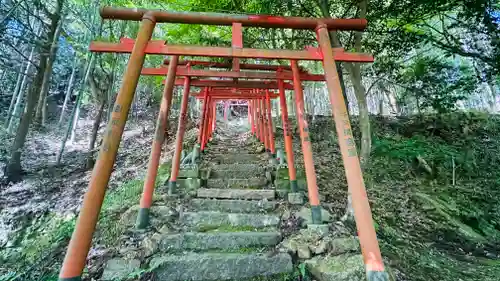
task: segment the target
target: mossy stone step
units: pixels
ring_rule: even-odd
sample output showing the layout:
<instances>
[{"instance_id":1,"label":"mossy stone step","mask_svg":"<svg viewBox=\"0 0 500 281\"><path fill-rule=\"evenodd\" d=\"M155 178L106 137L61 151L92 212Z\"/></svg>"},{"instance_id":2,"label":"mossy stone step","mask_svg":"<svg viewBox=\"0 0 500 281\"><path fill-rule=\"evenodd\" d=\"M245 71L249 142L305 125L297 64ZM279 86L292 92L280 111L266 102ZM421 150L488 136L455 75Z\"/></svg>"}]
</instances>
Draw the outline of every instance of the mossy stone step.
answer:
<instances>
[{"instance_id":1,"label":"mossy stone step","mask_svg":"<svg viewBox=\"0 0 500 281\"><path fill-rule=\"evenodd\" d=\"M276 202L266 201L262 200L258 201L252 200L253 201L241 200L231 200L209 199L193 199L190 203L191 207L196 210L213 211L225 212L246 213L260 213L272 211L276 208L277 204Z\"/></svg>"},{"instance_id":2,"label":"mossy stone step","mask_svg":"<svg viewBox=\"0 0 500 281\"><path fill-rule=\"evenodd\" d=\"M213 165L212 164L211 169L215 171L222 170L244 171L249 170L264 170L264 167L260 164L219 164L217 165Z\"/></svg>"},{"instance_id":3,"label":"mossy stone step","mask_svg":"<svg viewBox=\"0 0 500 281\"><path fill-rule=\"evenodd\" d=\"M263 177L243 178L224 178L208 179L206 188L237 188L235 189L242 188L259 188L267 186L267 180L263 174Z\"/></svg>"},{"instance_id":4,"label":"mossy stone step","mask_svg":"<svg viewBox=\"0 0 500 281\"><path fill-rule=\"evenodd\" d=\"M265 168L262 167L262 165L254 165L258 167L254 167L245 169L227 169L211 168L210 178L247 178L264 177L266 172Z\"/></svg>"},{"instance_id":5,"label":"mossy stone step","mask_svg":"<svg viewBox=\"0 0 500 281\"><path fill-rule=\"evenodd\" d=\"M283 253L273 254L252 254L230 253L205 253L201 254L195 253L188 253L181 255L165 255L153 258L150 263L150 268L155 268L153 272L156 280L183 281L189 280L192 281L240 280L246 278L272 275L291 272L293 268L291 257L287 254Z\"/></svg>"},{"instance_id":6,"label":"mossy stone step","mask_svg":"<svg viewBox=\"0 0 500 281\"><path fill-rule=\"evenodd\" d=\"M216 165L209 166L211 171L210 176L212 178L247 178L265 176L266 168L264 165L260 164L220 164Z\"/></svg>"},{"instance_id":7,"label":"mossy stone step","mask_svg":"<svg viewBox=\"0 0 500 281\"><path fill-rule=\"evenodd\" d=\"M332 281L363 281L367 279L362 255L343 254L336 256L317 256L309 260L305 261L306 266L313 276L319 280ZM375 280L388 280L386 279L372 279Z\"/></svg>"},{"instance_id":8,"label":"mossy stone step","mask_svg":"<svg viewBox=\"0 0 500 281\"><path fill-rule=\"evenodd\" d=\"M202 198L209 198L232 199L259 200L265 199L270 200L275 199L275 191L270 189L268 190L260 189L232 189L210 188L201 188L197 190L197 197Z\"/></svg>"},{"instance_id":9,"label":"mossy stone step","mask_svg":"<svg viewBox=\"0 0 500 281\"><path fill-rule=\"evenodd\" d=\"M240 248L257 247L264 247L275 246L280 242L281 236L279 232L259 232L246 231L242 232L209 232L205 233L191 232L167 235L162 236L159 242L159 249L165 252L169 251L190 250L206 250L219 249L236 251Z\"/></svg>"},{"instance_id":10,"label":"mossy stone step","mask_svg":"<svg viewBox=\"0 0 500 281\"><path fill-rule=\"evenodd\" d=\"M250 164L257 163L262 161L263 160L259 158L257 154L245 154L241 153L243 154L214 154L210 155L214 163L227 164L236 164L234 163Z\"/></svg>"},{"instance_id":11,"label":"mossy stone step","mask_svg":"<svg viewBox=\"0 0 500 281\"><path fill-rule=\"evenodd\" d=\"M196 229L217 228L215 227L222 226L246 227L261 228L275 226L279 225L280 219L277 215L260 214L232 213L218 212L203 211L199 212L184 212L181 219L183 225Z\"/></svg>"}]
</instances>

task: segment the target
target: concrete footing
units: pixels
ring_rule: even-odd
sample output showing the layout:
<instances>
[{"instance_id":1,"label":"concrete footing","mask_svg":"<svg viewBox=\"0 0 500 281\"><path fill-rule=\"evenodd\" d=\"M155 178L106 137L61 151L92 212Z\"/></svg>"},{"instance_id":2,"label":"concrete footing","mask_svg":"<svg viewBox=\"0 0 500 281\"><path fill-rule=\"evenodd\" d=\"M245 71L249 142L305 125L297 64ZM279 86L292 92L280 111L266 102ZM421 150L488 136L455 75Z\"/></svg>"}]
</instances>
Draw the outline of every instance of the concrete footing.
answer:
<instances>
[{"instance_id":1,"label":"concrete footing","mask_svg":"<svg viewBox=\"0 0 500 281\"><path fill-rule=\"evenodd\" d=\"M321 206L317 205L319 206L311 206L312 223L315 224L320 224L323 222L322 219L322 213Z\"/></svg>"},{"instance_id":2,"label":"concrete footing","mask_svg":"<svg viewBox=\"0 0 500 281\"><path fill-rule=\"evenodd\" d=\"M136 223L136 227L139 229L143 229L149 226L150 209L148 208L140 208L138 212L138 215Z\"/></svg>"},{"instance_id":3,"label":"concrete footing","mask_svg":"<svg viewBox=\"0 0 500 281\"><path fill-rule=\"evenodd\" d=\"M177 184L176 181L169 181L168 184L168 195L170 196L175 195L176 191Z\"/></svg>"},{"instance_id":4,"label":"concrete footing","mask_svg":"<svg viewBox=\"0 0 500 281\"><path fill-rule=\"evenodd\" d=\"M292 193L288 193L288 201L290 204L297 205L302 205L304 202L304 197L302 193L298 192L290 192Z\"/></svg>"}]
</instances>

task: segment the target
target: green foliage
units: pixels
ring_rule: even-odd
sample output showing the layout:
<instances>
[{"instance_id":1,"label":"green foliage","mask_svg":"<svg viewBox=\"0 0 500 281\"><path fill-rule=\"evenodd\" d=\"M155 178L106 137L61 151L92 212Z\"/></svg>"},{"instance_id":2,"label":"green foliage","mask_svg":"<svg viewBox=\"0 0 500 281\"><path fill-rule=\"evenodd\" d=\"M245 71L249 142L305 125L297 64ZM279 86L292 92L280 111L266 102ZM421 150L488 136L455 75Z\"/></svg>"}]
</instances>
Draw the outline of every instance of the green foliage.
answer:
<instances>
[{"instance_id":1,"label":"green foliage","mask_svg":"<svg viewBox=\"0 0 500 281\"><path fill-rule=\"evenodd\" d=\"M476 82L475 78L468 68L454 65L439 58L427 57L420 57L416 59L399 75L398 80L405 89L404 96L415 98L417 101L417 106L420 112L427 109L432 109L440 113L448 112L455 109L458 101L466 99L476 86Z\"/></svg>"},{"instance_id":2,"label":"green foliage","mask_svg":"<svg viewBox=\"0 0 500 281\"><path fill-rule=\"evenodd\" d=\"M58 269L58 262L63 257L57 257L58 252L63 244L71 237L76 221L76 217L62 217L52 214L48 214L32 222L30 226L24 231L18 239L19 243L16 248L7 248L0 251L0 261L4 264L9 264L11 271L6 274L1 276L0 280L34 280L39 278L45 280L48 276L52 276Z\"/></svg>"},{"instance_id":3,"label":"green foliage","mask_svg":"<svg viewBox=\"0 0 500 281\"><path fill-rule=\"evenodd\" d=\"M407 139L396 136L390 136L383 138L374 138L374 145L373 154L380 157L387 157L404 161L413 162L417 156L424 155L438 156L441 159L445 159L457 155L457 152L452 148L443 143L435 142L433 146L429 146L429 140L422 136L417 135ZM436 160L436 158L432 158L432 160Z\"/></svg>"},{"instance_id":4,"label":"green foliage","mask_svg":"<svg viewBox=\"0 0 500 281\"><path fill-rule=\"evenodd\" d=\"M138 204L143 190L144 181L142 180L135 179L125 183L108 193L103 203L98 226L99 236L103 243L109 246L116 244L116 238L124 232L127 226L118 222L121 214L129 208ZM156 187L166 181L170 175L170 164L164 164L159 167L156 182Z\"/></svg>"},{"instance_id":5,"label":"green foliage","mask_svg":"<svg viewBox=\"0 0 500 281\"><path fill-rule=\"evenodd\" d=\"M63 251L73 232L77 217L61 217L54 214L48 214L32 222L28 228L17 238L20 242L17 248L8 248L0 250L0 263L8 266L10 270L4 274L0 270L0 280L4 281L19 280L57 280L57 275L63 256ZM138 204L143 187L143 181L135 179L124 183L108 192L103 203L97 228L100 242L109 246L117 242L116 238L123 233L125 226L119 223L119 217L122 212L134 205ZM170 176L170 164L162 164L159 169L156 184L162 183Z\"/></svg>"},{"instance_id":6,"label":"green foliage","mask_svg":"<svg viewBox=\"0 0 500 281\"><path fill-rule=\"evenodd\" d=\"M432 273L434 280L456 280L466 278L470 280L490 280L500 272L500 265L487 253L498 253L500 241L500 218L498 179L500 172L496 167L500 160L498 156L500 144L500 120L497 116L471 112L402 118L397 120L385 119L373 120L375 134L371 162L365 174L375 219L379 226L378 232L383 254L399 264L397 268L401 270L412 280L428 280L426 273ZM432 176L420 171L415 162L417 156L424 158L433 170ZM452 158L455 162L455 185L453 185L453 171Z\"/></svg>"}]
</instances>

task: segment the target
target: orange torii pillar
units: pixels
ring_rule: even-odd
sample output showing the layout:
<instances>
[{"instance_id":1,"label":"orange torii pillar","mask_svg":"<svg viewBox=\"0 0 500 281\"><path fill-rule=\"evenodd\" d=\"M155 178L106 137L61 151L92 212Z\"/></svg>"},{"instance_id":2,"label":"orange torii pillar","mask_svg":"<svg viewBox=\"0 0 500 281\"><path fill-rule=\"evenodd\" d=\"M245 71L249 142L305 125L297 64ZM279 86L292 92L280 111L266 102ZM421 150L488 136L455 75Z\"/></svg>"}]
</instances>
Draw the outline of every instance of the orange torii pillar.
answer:
<instances>
[{"instance_id":1,"label":"orange torii pillar","mask_svg":"<svg viewBox=\"0 0 500 281\"><path fill-rule=\"evenodd\" d=\"M171 175L169 180L168 187L168 195L175 195L176 191L176 185L177 177L179 172L180 160L182 152L182 147L185 129L186 125L187 113L187 108L189 99L190 85L190 77L186 76L184 79L184 86L180 112L176 138L176 142L174 155L172 161Z\"/></svg>"},{"instance_id":2,"label":"orange torii pillar","mask_svg":"<svg viewBox=\"0 0 500 281\"><path fill-rule=\"evenodd\" d=\"M229 105L229 101L225 101L224 104L224 121L227 122L228 120L228 115Z\"/></svg>"},{"instance_id":3,"label":"orange torii pillar","mask_svg":"<svg viewBox=\"0 0 500 281\"><path fill-rule=\"evenodd\" d=\"M149 224L149 213L153 200L153 196L155 185L161 154L161 148L165 139L165 133L167 126L172 98L172 94L176 76L176 70L179 57L177 56L173 56L169 66L169 71L167 75L166 81L156 125L155 133L148 165L148 168L144 184L142 196L140 202L140 207L137 219L137 228L142 229L146 228Z\"/></svg>"},{"instance_id":4,"label":"orange torii pillar","mask_svg":"<svg viewBox=\"0 0 500 281\"><path fill-rule=\"evenodd\" d=\"M300 77L300 72L296 61L292 59L291 63L294 80L293 80L295 96L297 120L298 120L305 168L307 183L309 201L311 206L312 223L318 225L322 224L321 209L318 188L316 179L316 175L312 153L312 149L310 140L308 124L305 116L303 92Z\"/></svg>"},{"instance_id":5,"label":"orange torii pillar","mask_svg":"<svg viewBox=\"0 0 500 281\"><path fill-rule=\"evenodd\" d=\"M206 121L206 111L208 107L207 108L208 94L208 88L204 88L203 92L204 92L203 98L203 102L201 116L199 127L198 144L201 146L199 147L203 147L203 143L202 145L203 139L203 135L204 125Z\"/></svg>"},{"instance_id":6,"label":"orange torii pillar","mask_svg":"<svg viewBox=\"0 0 500 281\"><path fill-rule=\"evenodd\" d=\"M258 124L257 120L256 103L254 99L251 100L252 108L252 112L253 124L254 136L258 139L259 139L258 134L259 132L257 128Z\"/></svg>"},{"instance_id":7,"label":"orange torii pillar","mask_svg":"<svg viewBox=\"0 0 500 281\"><path fill-rule=\"evenodd\" d=\"M266 124L265 117L266 119L265 110L265 103L263 99L260 99L258 100L259 104L259 108L261 124L261 131L262 141L264 145L266 153L267 152L269 151L268 143L268 140Z\"/></svg>"},{"instance_id":8,"label":"orange torii pillar","mask_svg":"<svg viewBox=\"0 0 500 281\"><path fill-rule=\"evenodd\" d=\"M285 147L290 184L290 189L292 193L298 193L298 187L296 177L296 171L294 161L293 146L291 130L288 116L286 96L284 86L284 82L281 78L278 82L280 101L281 114L283 126Z\"/></svg>"},{"instance_id":9,"label":"orange torii pillar","mask_svg":"<svg viewBox=\"0 0 500 281\"><path fill-rule=\"evenodd\" d=\"M202 143L201 150L204 151L204 148L205 150L208 139L208 130L210 122L210 114L209 114L211 106L211 97L209 96L208 95L206 101L205 99L206 109L204 115L204 119L203 130L202 135L203 133L202 139Z\"/></svg>"},{"instance_id":10,"label":"orange torii pillar","mask_svg":"<svg viewBox=\"0 0 500 281\"><path fill-rule=\"evenodd\" d=\"M253 126L254 136L258 139L259 139L259 135L258 126L256 102L253 98L251 101L252 106L252 110Z\"/></svg>"},{"instance_id":11,"label":"orange torii pillar","mask_svg":"<svg viewBox=\"0 0 500 281\"><path fill-rule=\"evenodd\" d=\"M121 86L114 105L110 120L107 126L106 132L89 184L88 190L85 195L77 222L66 253L59 276L59 281L76 281L81 280L81 275L85 266L88 253L99 214L113 167L123 131L138 82L145 57L145 49L152 35L156 22L155 17L150 13L145 13L142 19L137 38L127 66Z\"/></svg>"},{"instance_id":12,"label":"orange torii pillar","mask_svg":"<svg viewBox=\"0 0 500 281\"><path fill-rule=\"evenodd\" d=\"M265 98L265 102L267 114L268 134L269 138L268 138L270 153L273 158L276 156L275 145L274 135L273 131L272 112L272 105L269 93L269 90L266 90L265 94L266 94Z\"/></svg>"},{"instance_id":13,"label":"orange torii pillar","mask_svg":"<svg viewBox=\"0 0 500 281\"><path fill-rule=\"evenodd\" d=\"M322 52L324 72L328 90L337 133L347 180L349 193L352 197L352 202L358 235L362 251L368 280L371 281L379 280L384 281L388 280L388 276L385 270L379 246L377 239L368 199L355 143L353 136L347 109L340 85L329 36L327 26L322 23L316 27L317 38L321 52Z\"/></svg>"},{"instance_id":14,"label":"orange torii pillar","mask_svg":"<svg viewBox=\"0 0 500 281\"><path fill-rule=\"evenodd\" d=\"M215 103L212 99L210 103L210 108L208 113L209 119L209 123L207 129L207 146L210 140L211 134L211 130L213 126L213 111L214 103Z\"/></svg>"},{"instance_id":15,"label":"orange torii pillar","mask_svg":"<svg viewBox=\"0 0 500 281\"><path fill-rule=\"evenodd\" d=\"M259 106L258 100L256 99L251 102L253 102L254 120L255 134L257 138L261 143L262 141L262 139L260 127Z\"/></svg>"},{"instance_id":16,"label":"orange torii pillar","mask_svg":"<svg viewBox=\"0 0 500 281\"><path fill-rule=\"evenodd\" d=\"M211 133L211 129L213 125L213 112L214 102L211 98L210 100L209 107L208 114L207 112L209 122L208 123L206 133L206 146L207 146L210 140Z\"/></svg>"},{"instance_id":17,"label":"orange torii pillar","mask_svg":"<svg viewBox=\"0 0 500 281\"><path fill-rule=\"evenodd\" d=\"M247 114L248 120L250 127L250 131L253 136L254 131L253 126L253 120L252 115L251 100L248 100L247 103Z\"/></svg>"},{"instance_id":18,"label":"orange torii pillar","mask_svg":"<svg viewBox=\"0 0 500 281\"><path fill-rule=\"evenodd\" d=\"M217 104L215 100L214 100L213 113L212 124L210 134L210 139L212 139L214 133L216 128L217 112Z\"/></svg>"}]
</instances>

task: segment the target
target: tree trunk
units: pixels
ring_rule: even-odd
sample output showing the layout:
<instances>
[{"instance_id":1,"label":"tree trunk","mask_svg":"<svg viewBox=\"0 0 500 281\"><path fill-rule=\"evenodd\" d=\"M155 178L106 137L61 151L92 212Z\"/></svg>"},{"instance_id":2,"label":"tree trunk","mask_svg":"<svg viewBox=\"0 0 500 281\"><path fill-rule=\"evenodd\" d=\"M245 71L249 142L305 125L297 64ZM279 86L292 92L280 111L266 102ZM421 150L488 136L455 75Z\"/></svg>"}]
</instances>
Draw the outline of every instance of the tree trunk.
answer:
<instances>
[{"instance_id":1,"label":"tree trunk","mask_svg":"<svg viewBox=\"0 0 500 281\"><path fill-rule=\"evenodd\" d=\"M81 98L81 88L83 88L89 76L90 71L94 60L94 56L89 52L86 59L87 63L84 69L84 75L81 85L80 83L80 88L77 92L77 97L75 103L75 105L72 110L70 116L65 134L61 142L61 147L56 157L56 164L59 165L62 158L62 154L64 153L65 146L68 138L73 131L73 122L77 109L79 106Z\"/></svg>"},{"instance_id":2,"label":"tree trunk","mask_svg":"<svg viewBox=\"0 0 500 281\"><path fill-rule=\"evenodd\" d=\"M15 182L20 180L22 168L21 167L21 155L26 139L35 109L38 98L39 90L41 86L47 61L47 54L46 50L41 50L40 60L37 74L34 80L34 82L28 94L26 107L17 130L16 136L11 149L11 155L5 171L5 175L9 181Z\"/></svg>"},{"instance_id":3,"label":"tree trunk","mask_svg":"<svg viewBox=\"0 0 500 281\"><path fill-rule=\"evenodd\" d=\"M35 118L37 125L45 126L46 121L47 117L47 113L46 100L50 85L52 73L53 73L53 65L55 60L58 47L58 41L61 30L62 30L63 20L61 17L62 3L58 8L54 17L51 24L52 26L56 26L56 29L52 37L49 37L50 46L49 55L47 59L47 67L46 67L40 92L38 102Z\"/></svg>"},{"instance_id":4,"label":"tree trunk","mask_svg":"<svg viewBox=\"0 0 500 281\"><path fill-rule=\"evenodd\" d=\"M47 67L48 57L50 51L46 46L41 48L40 53L40 57L38 70L31 88L28 94L25 111L20 121L14 141L11 150L11 156L5 168L5 175L9 181L16 181L20 180L22 171L21 164L21 156L32 119L40 92L39 89L41 88L44 78L45 71ZM48 38L54 38L57 30L57 22L49 27ZM56 15L60 14L62 7L62 0L57 1Z\"/></svg>"},{"instance_id":5,"label":"tree trunk","mask_svg":"<svg viewBox=\"0 0 500 281\"><path fill-rule=\"evenodd\" d=\"M361 140L360 159L362 168L364 168L368 162L371 150L371 132L369 118L369 114L366 97L366 91L362 83L361 71L359 64L347 63L343 63L349 72L349 76L352 82L359 109L359 119L361 135ZM352 222L354 221L354 211L352 205L352 198L350 192L348 194L348 200L346 208L346 213L343 219ZM366 12L367 4L366 0L361 0L357 3L359 10L359 14L358 18L362 19L366 18ZM317 0L323 16L330 17L328 2L327 0ZM356 52L361 52L361 32L354 32L354 48ZM330 36L331 42L334 47L343 47L335 31L330 31ZM342 72L339 67L337 70L340 79ZM344 90L344 99L348 107L347 98ZM340 63L336 63L338 68Z\"/></svg>"},{"instance_id":6,"label":"tree trunk","mask_svg":"<svg viewBox=\"0 0 500 281\"><path fill-rule=\"evenodd\" d=\"M378 112L380 116L383 116L384 114L384 95L382 91L379 91L378 96L379 100L378 101Z\"/></svg>"},{"instance_id":7,"label":"tree trunk","mask_svg":"<svg viewBox=\"0 0 500 281\"><path fill-rule=\"evenodd\" d=\"M16 119L17 119L19 114L21 102L24 95L23 96L24 91L23 91L27 81L27 79L30 69L34 55L35 46L33 46L30 52L29 58L24 72L22 81L19 90L16 100L16 101L12 110L12 114L10 116L7 130L9 133L12 132L14 121Z\"/></svg>"},{"instance_id":8,"label":"tree trunk","mask_svg":"<svg viewBox=\"0 0 500 281\"><path fill-rule=\"evenodd\" d=\"M22 72L23 67L22 63L21 66L20 66L17 78L14 91L13 91L11 100L7 114L7 118L9 118L9 117L12 113L13 108L18 95L20 86L22 81L23 75L23 70Z\"/></svg>"},{"instance_id":9,"label":"tree trunk","mask_svg":"<svg viewBox=\"0 0 500 281\"><path fill-rule=\"evenodd\" d=\"M62 108L58 125L60 127L64 118L64 116L67 106L67 104L70 98L72 92L72 88L76 71L78 64L76 53L75 52L75 57L73 63L72 70L68 84L68 87L66 91L65 97Z\"/></svg>"},{"instance_id":10,"label":"tree trunk","mask_svg":"<svg viewBox=\"0 0 500 281\"><path fill-rule=\"evenodd\" d=\"M6 78L8 72L7 69L3 69L2 73L0 77L0 85L4 85L4 84L5 76ZM1 87L0 90L0 94L2 94L3 96L4 91L4 87Z\"/></svg>"},{"instance_id":11,"label":"tree trunk","mask_svg":"<svg viewBox=\"0 0 500 281\"><path fill-rule=\"evenodd\" d=\"M80 102L81 95L79 93L76 100L75 105L72 110L70 115L70 119L68 121L68 125L64 136L61 142L61 147L56 157L56 165L60 164L67 140L69 136L73 131L73 124L76 112Z\"/></svg>"},{"instance_id":12,"label":"tree trunk","mask_svg":"<svg viewBox=\"0 0 500 281\"><path fill-rule=\"evenodd\" d=\"M70 138L70 142L74 142L75 141L76 133L78 122L80 107L80 102L79 102L75 104L75 112L72 120L69 121L72 122L71 128L72 127Z\"/></svg>"},{"instance_id":13,"label":"tree trunk","mask_svg":"<svg viewBox=\"0 0 500 281\"><path fill-rule=\"evenodd\" d=\"M0 83L3 83L3 79L4 80L6 76L8 71L6 70L8 69L3 69L2 73L0 77Z\"/></svg>"},{"instance_id":14,"label":"tree trunk","mask_svg":"<svg viewBox=\"0 0 500 281\"><path fill-rule=\"evenodd\" d=\"M498 94L497 91L496 86L493 81L488 81L488 84L487 82L490 91L491 97L492 95L493 104L491 107L492 111L495 112L497 111L497 98Z\"/></svg>"},{"instance_id":15,"label":"tree trunk","mask_svg":"<svg viewBox=\"0 0 500 281\"><path fill-rule=\"evenodd\" d=\"M94 153L94 149L97 138L98 132L102 118L104 110L106 104L103 99L100 103L100 105L93 124L87 155L86 164L86 169L92 169L94 165L94 159L93 157Z\"/></svg>"},{"instance_id":16,"label":"tree trunk","mask_svg":"<svg viewBox=\"0 0 500 281\"><path fill-rule=\"evenodd\" d=\"M337 73L338 75L339 81L344 99L347 108L347 112L349 115L349 102L347 98L345 83L343 73L343 67L341 62L336 62ZM331 16L329 10L329 5L327 0L318 0L318 4L320 8L322 16L328 18L332 17ZM333 47L342 47L342 45L339 39L338 38L336 31L331 31L329 32L330 38L330 40Z\"/></svg>"},{"instance_id":17,"label":"tree trunk","mask_svg":"<svg viewBox=\"0 0 500 281\"><path fill-rule=\"evenodd\" d=\"M359 113L359 120L361 135L361 139L360 160L363 168L368 162L371 151L371 131L369 117L369 112L365 93L366 93L365 89L362 83L362 79L359 64L346 63L346 67L348 68L350 78L353 85L355 95L357 100Z\"/></svg>"}]
</instances>

